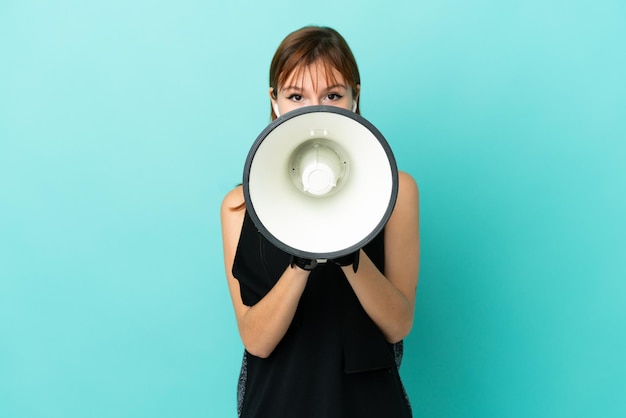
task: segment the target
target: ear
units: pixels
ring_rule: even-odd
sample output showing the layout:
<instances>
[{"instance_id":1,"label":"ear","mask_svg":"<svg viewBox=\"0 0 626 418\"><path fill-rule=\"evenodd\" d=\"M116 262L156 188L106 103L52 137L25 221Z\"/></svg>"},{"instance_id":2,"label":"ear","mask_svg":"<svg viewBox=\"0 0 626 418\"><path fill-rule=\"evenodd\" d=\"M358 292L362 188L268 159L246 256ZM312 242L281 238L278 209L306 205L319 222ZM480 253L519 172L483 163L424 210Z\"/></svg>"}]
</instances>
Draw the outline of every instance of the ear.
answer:
<instances>
[{"instance_id":1,"label":"ear","mask_svg":"<svg viewBox=\"0 0 626 418\"><path fill-rule=\"evenodd\" d=\"M268 92L269 94L270 99L273 112L274 112L274 116L277 117L280 115L276 98L276 93L273 87L270 87Z\"/></svg>"},{"instance_id":2,"label":"ear","mask_svg":"<svg viewBox=\"0 0 626 418\"><path fill-rule=\"evenodd\" d=\"M356 112L358 108L358 103L360 95L360 84L357 84L356 88L356 92L353 93L354 97L353 98L353 112Z\"/></svg>"}]
</instances>

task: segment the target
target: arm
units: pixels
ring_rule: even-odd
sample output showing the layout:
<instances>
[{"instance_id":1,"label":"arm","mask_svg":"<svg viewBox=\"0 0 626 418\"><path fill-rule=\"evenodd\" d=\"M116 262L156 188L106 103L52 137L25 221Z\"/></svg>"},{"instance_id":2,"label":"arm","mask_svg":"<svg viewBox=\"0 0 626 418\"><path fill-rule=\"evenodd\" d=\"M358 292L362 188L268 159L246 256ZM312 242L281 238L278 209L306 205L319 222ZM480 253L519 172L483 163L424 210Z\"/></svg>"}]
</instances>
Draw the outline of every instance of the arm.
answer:
<instances>
[{"instance_id":1,"label":"arm","mask_svg":"<svg viewBox=\"0 0 626 418\"><path fill-rule=\"evenodd\" d=\"M389 342L396 342L406 337L412 327L419 266L419 195L417 185L411 176L400 171L399 176L398 198L392 214L385 228L385 274L384 276L361 249L358 271L354 273L351 266L343 267L343 271L366 312L381 330Z\"/></svg>"},{"instance_id":2,"label":"arm","mask_svg":"<svg viewBox=\"0 0 626 418\"><path fill-rule=\"evenodd\" d=\"M260 301L252 307L244 305L241 298L239 282L232 274L232 268L246 209L236 210L231 210L243 202L243 193L241 187L237 187L226 196L222 204L221 211L222 235L223 240L225 269L230 293L234 308L240 335L244 345L251 354L263 358L268 357L283 337L292 321L299 301L307 282L309 272L296 267L288 267L270 292Z\"/></svg>"}]
</instances>

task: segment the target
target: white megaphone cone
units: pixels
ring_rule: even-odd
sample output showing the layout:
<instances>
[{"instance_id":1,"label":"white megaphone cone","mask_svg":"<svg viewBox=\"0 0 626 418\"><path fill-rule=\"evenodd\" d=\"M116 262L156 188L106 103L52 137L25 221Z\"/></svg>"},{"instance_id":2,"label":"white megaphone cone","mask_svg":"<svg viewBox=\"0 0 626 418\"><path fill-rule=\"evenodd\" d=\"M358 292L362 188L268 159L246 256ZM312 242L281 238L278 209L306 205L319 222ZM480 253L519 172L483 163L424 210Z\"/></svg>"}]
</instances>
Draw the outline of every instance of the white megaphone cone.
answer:
<instances>
[{"instance_id":1,"label":"white megaphone cone","mask_svg":"<svg viewBox=\"0 0 626 418\"><path fill-rule=\"evenodd\" d=\"M381 133L369 122L355 113L338 107L310 106L291 111L272 122L259 136L250 149L244 168L243 186L246 209L259 231L273 244L289 254L310 259L332 259L349 254L361 248L377 235L387 222L393 210L397 196L397 169L393 153Z\"/></svg>"}]
</instances>

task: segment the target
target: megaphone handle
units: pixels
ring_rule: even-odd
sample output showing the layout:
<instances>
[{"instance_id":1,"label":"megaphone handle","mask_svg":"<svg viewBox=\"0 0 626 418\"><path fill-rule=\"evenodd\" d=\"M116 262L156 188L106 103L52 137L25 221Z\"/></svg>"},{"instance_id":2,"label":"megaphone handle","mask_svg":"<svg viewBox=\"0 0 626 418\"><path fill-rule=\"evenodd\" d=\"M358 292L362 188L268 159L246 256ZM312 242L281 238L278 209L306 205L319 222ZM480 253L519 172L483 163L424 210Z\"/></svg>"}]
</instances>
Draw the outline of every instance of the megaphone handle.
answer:
<instances>
[{"instance_id":1,"label":"megaphone handle","mask_svg":"<svg viewBox=\"0 0 626 418\"><path fill-rule=\"evenodd\" d=\"M343 266L347 266L352 265L354 273L356 273L358 268L360 257L360 250L355 251L355 252L332 260L336 265Z\"/></svg>"},{"instance_id":2,"label":"megaphone handle","mask_svg":"<svg viewBox=\"0 0 626 418\"><path fill-rule=\"evenodd\" d=\"M302 269L308 271L310 271L314 269L318 265L318 261L314 259L308 259L299 257L292 255L290 257L290 263L289 263L291 267L297 266Z\"/></svg>"},{"instance_id":3,"label":"megaphone handle","mask_svg":"<svg viewBox=\"0 0 626 418\"><path fill-rule=\"evenodd\" d=\"M331 261L335 264L339 266L347 266L352 265L354 273L356 273L358 268L360 256L360 250L358 250L353 253L332 260L322 259L308 259L291 255L290 256L290 263L289 263L291 267L297 266L302 269L308 271L315 269L318 265Z\"/></svg>"}]
</instances>

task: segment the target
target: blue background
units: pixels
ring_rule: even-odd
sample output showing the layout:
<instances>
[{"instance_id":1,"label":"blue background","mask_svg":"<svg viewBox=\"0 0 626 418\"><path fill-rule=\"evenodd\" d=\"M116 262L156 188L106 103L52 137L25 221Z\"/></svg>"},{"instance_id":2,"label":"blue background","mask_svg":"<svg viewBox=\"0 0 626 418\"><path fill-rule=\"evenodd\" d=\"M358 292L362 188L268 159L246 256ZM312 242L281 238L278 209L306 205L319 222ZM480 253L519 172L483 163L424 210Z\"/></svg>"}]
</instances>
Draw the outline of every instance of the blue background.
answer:
<instances>
[{"instance_id":1,"label":"blue background","mask_svg":"<svg viewBox=\"0 0 626 418\"><path fill-rule=\"evenodd\" d=\"M0 412L2 418L61 417L234 417L236 381L242 350L224 277L219 219L220 200L240 179L248 147L268 122L267 72L273 52L286 33L310 23L335 26L349 41L362 70L362 113L385 134L401 167L420 183L422 260L414 329L407 339L402 373L417 417L620 417L626 415L626 215L626 7L624 1L458 1L238 1L2 0L0 4Z\"/></svg>"}]
</instances>

